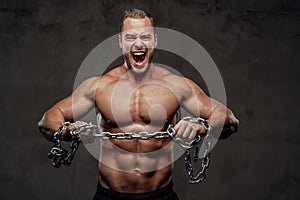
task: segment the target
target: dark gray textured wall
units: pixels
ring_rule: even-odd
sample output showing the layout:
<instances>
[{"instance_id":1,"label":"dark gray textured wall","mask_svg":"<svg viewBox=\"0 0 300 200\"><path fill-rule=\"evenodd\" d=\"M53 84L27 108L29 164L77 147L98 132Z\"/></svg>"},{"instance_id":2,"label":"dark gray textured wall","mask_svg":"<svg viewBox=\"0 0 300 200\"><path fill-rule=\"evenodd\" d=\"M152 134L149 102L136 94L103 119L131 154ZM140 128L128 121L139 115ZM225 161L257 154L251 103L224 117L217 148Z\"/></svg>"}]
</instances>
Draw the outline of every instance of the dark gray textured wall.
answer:
<instances>
[{"instance_id":1,"label":"dark gray textured wall","mask_svg":"<svg viewBox=\"0 0 300 200\"><path fill-rule=\"evenodd\" d=\"M39 1L35 0L21 1L7 1L0 1L0 61L1 71L0 76L1 98L0 156L0 196L1 200L24 199L91 199L94 192L97 179L96 160L81 146L72 167L56 169L50 166L46 154L51 145L39 134L36 124L45 110L55 102L71 93L76 73L85 56L99 43L118 31L119 19L123 10L134 7L146 9L154 15L158 26L174 29L189 35L205 47L216 63L222 75L226 88L229 107L235 112L241 123L239 132L227 140L219 142L212 152L212 163L208 171L208 177L204 183L197 185L189 185L186 180L182 158L176 162L174 177L175 186L181 198L185 200L208 199L220 200L261 199L291 200L300 199L300 174L298 170L300 166L300 149L299 92L300 80L298 76L300 37L300 3L295 0L251 0L245 1L229 0L133 1L112 1L106 0L80 1ZM179 64L171 60L169 64ZM193 76L186 70L187 76Z\"/></svg>"}]
</instances>

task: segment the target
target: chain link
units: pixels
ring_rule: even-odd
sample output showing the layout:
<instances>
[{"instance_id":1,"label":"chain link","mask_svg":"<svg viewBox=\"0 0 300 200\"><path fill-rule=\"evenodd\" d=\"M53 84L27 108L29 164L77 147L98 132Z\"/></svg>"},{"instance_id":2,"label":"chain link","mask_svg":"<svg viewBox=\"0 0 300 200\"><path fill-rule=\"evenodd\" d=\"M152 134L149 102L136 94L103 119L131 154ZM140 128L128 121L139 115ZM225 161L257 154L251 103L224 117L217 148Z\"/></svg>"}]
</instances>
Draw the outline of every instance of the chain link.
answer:
<instances>
[{"instance_id":1,"label":"chain link","mask_svg":"<svg viewBox=\"0 0 300 200\"><path fill-rule=\"evenodd\" d=\"M61 137L62 133L67 129L67 127L72 124L70 122L66 122L62 124L59 128L54 134L54 139L53 137L54 142L54 146L52 147L48 153L48 157L51 159L51 163L54 167L58 168L59 167L63 164L65 166L70 166L73 159L79 147L80 142L78 140L78 136L81 132L86 130L89 129L94 129L97 127L91 123L81 122L79 121L74 124L79 123L83 124L73 128L70 130L71 140L71 148L70 153L66 150L62 148L61 141Z\"/></svg>"},{"instance_id":2,"label":"chain link","mask_svg":"<svg viewBox=\"0 0 300 200\"><path fill-rule=\"evenodd\" d=\"M176 142L182 147L185 149L185 158L186 171L189 178L189 182L192 184L198 183L202 182L205 178L206 177L205 170L209 167L210 157L210 150L212 141L212 137L210 134L212 128L211 127L207 121L200 117L194 118L187 116L189 117L186 117L182 118L182 120L200 124L204 127L206 131L206 135L203 142L205 146L204 154L202 158L200 171L199 171L196 175L194 170L193 163L197 162L198 158L199 150L199 144L201 140L201 136L197 135L191 142L184 141L184 140L178 137L176 137L176 133L174 129L171 125L169 126L168 131L175 142ZM193 149L193 161L191 158L191 152Z\"/></svg>"},{"instance_id":3,"label":"chain link","mask_svg":"<svg viewBox=\"0 0 300 200\"><path fill-rule=\"evenodd\" d=\"M211 127L208 122L201 118L184 117L182 120L201 124L205 128L207 133L205 137L203 142L205 146L204 154L201 163L201 170L195 175L193 166L193 162L197 162L198 158L199 150L199 144L201 140L201 136L197 135L193 141L189 142L185 141L177 136L176 137L176 132L172 125L168 125L167 131L160 131L151 133L145 132L134 133L128 132L113 133L109 132L104 132L96 133L97 126L91 123L81 122L75 122L83 124L70 129L71 141L71 149L69 154L67 150L62 148L61 141L61 135L67 128L72 123L68 122L63 123L60 127L54 134L54 145L49 152L48 156L51 160L51 164L55 167L59 168L62 164L65 166L70 166L75 154L79 147L80 143L78 139L79 134L85 131L90 130L94 133L94 137L103 140L119 139L120 140L130 140L134 139L147 140L151 138L158 139L168 138L172 138L178 145L185 149L185 161L186 169L189 179L189 183L198 183L203 181L206 177L205 170L208 168L210 160L210 151L212 140L210 133ZM191 155L191 149L194 153L192 162Z\"/></svg>"},{"instance_id":4,"label":"chain link","mask_svg":"<svg viewBox=\"0 0 300 200\"><path fill-rule=\"evenodd\" d=\"M197 162L198 158L199 147L198 145L194 147L193 146L194 153L193 157L193 161L192 162L191 156L191 149L186 149L185 152L185 160L186 170L189 178L189 182L193 184L196 183L202 182L206 177L205 170L209 167L210 159L210 150L212 139L211 140L211 135L206 135L203 142L205 146L204 155L201 162L201 170L196 174L195 174L193 166L193 162Z\"/></svg>"},{"instance_id":5,"label":"chain link","mask_svg":"<svg viewBox=\"0 0 300 200\"><path fill-rule=\"evenodd\" d=\"M168 138L169 136L168 132L156 132L152 133L144 132L134 133L128 132L114 133L106 132L102 132L94 135L95 137L103 140L118 139L125 139L129 140L134 139L147 140L151 138L158 139Z\"/></svg>"}]
</instances>

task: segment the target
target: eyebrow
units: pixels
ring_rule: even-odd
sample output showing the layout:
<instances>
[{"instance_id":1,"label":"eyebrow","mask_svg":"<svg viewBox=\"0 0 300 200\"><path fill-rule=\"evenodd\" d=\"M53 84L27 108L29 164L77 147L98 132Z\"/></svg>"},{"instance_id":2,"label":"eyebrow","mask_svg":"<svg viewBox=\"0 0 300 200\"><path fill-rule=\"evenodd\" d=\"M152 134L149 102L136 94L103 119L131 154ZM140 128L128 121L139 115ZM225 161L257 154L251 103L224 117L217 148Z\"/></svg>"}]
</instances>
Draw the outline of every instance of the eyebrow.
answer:
<instances>
[{"instance_id":1,"label":"eyebrow","mask_svg":"<svg viewBox=\"0 0 300 200\"><path fill-rule=\"evenodd\" d=\"M149 33L143 33L139 34L133 33L126 33L125 36L134 36L138 35L143 36L150 36L153 34Z\"/></svg>"}]
</instances>

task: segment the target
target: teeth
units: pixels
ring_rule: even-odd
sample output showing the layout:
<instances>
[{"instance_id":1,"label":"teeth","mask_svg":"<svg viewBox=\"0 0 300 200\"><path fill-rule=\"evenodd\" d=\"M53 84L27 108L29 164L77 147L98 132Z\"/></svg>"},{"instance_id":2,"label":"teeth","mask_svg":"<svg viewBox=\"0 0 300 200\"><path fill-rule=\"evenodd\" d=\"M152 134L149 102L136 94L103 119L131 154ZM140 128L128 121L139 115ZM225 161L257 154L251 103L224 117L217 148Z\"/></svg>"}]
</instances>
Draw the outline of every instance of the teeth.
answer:
<instances>
[{"instance_id":1,"label":"teeth","mask_svg":"<svg viewBox=\"0 0 300 200\"><path fill-rule=\"evenodd\" d=\"M138 56L144 55L146 53L142 52L136 52L134 53L133 54L133 55Z\"/></svg>"}]
</instances>

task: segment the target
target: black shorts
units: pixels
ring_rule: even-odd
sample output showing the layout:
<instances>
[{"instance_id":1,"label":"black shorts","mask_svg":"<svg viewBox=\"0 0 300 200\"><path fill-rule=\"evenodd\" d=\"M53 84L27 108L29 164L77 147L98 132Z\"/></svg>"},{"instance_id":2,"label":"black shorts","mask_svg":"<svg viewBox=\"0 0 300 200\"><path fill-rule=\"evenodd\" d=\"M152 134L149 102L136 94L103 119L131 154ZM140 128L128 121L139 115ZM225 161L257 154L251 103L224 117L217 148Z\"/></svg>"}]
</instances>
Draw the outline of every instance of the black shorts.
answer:
<instances>
[{"instance_id":1,"label":"black shorts","mask_svg":"<svg viewBox=\"0 0 300 200\"><path fill-rule=\"evenodd\" d=\"M160 189L153 191L142 193L121 193L114 190L104 188L98 183L97 187L97 191L93 199L94 200L179 200L178 196L177 195L173 189L173 186L172 181L171 183L164 187Z\"/></svg>"}]
</instances>

